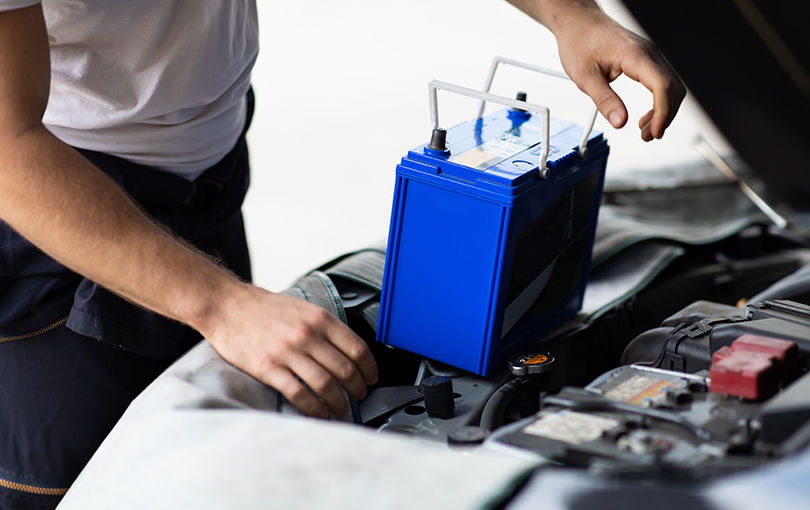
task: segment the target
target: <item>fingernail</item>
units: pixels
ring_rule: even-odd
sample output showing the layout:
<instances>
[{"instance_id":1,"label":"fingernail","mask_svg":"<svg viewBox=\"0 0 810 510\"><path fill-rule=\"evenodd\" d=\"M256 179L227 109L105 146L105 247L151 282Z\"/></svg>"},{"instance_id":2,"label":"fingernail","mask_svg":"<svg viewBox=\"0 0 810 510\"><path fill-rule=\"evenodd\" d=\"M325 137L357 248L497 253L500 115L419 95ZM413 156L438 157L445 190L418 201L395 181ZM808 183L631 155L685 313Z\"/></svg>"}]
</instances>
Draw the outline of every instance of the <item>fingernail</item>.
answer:
<instances>
[{"instance_id":1,"label":"fingernail","mask_svg":"<svg viewBox=\"0 0 810 510\"><path fill-rule=\"evenodd\" d=\"M349 406L347 405L335 414L342 417L343 416L347 415L349 411Z\"/></svg>"},{"instance_id":2,"label":"fingernail","mask_svg":"<svg viewBox=\"0 0 810 510\"><path fill-rule=\"evenodd\" d=\"M621 112L617 111L613 111L609 116L609 121L611 125L615 128L619 128L621 124L622 120L622 116Z\"/></svg>"}]
</instances>

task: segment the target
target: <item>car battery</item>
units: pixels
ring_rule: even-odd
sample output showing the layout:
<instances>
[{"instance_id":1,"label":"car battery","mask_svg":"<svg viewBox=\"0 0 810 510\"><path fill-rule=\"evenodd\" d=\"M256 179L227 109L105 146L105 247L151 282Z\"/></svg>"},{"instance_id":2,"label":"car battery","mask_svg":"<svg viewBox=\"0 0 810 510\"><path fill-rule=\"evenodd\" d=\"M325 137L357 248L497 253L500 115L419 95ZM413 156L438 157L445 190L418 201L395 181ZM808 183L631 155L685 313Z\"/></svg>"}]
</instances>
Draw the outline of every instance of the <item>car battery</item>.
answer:
<instances>
[{"instance_id":1,"label":"car battery","mask_svg":"<svg viewBox=\"0 0 810 510\"><path fill-rule=\"evenodd\" d=\"M432 142L409 151L397 168L377 337L378 341L485 376L520 349L534 343L579 310L585 288L609 148L602 134L591 130L596 109L584 126L550 117L547 108L433 80L429 86L434 129ZM441 89L475 98L486 101L510 107L456 126L446 131L438 127L437 91ZM532 66L496 58L491 74L501 61L540 71Z\"/></svg>"}]
</instances>

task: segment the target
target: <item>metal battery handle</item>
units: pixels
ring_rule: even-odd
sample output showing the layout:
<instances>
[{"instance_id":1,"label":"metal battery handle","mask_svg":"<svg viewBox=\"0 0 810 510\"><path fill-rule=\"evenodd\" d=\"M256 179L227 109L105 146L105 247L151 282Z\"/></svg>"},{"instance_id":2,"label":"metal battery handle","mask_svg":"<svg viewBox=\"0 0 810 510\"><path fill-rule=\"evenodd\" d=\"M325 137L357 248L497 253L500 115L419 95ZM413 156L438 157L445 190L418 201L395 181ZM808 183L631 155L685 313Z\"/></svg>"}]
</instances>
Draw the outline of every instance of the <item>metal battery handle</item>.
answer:
<instances>
[{"instance_id":1,"label":"metal battery handle","mask_svg":"<svg viewBox=\"0 0 810 510\"><path fill-rule=\"evenodd\" d=\"M569 77L563 73L503 57L496 56L493 60L484 89L485 92L489 93L499 64L507 64L524 69L570 81ZM585 127L580 143L578 153L581 158L587 157L587 143L591 132L593 128L598 111L594 104L584 125ZM484 113L486 101L482 100L477 118L482 118Z\"/></svg>"},{"instance_id":2,"label":"metal battery handle","mask_svg":"<svg viewBox=\"0 0 810 510\"><path fill-rule=\"evenodd\" d=\"M541 116L541 127L542 141L541 152L538 166L541 177L547 178L550 173L546 166L549 149L549 109L543 106L507 98L468 88L440 81L434 80L429 83L429 94L431 118L433 129L439 129L437 91L440 89L481 100L535 113Z\"/></svg>"}]
</instances>

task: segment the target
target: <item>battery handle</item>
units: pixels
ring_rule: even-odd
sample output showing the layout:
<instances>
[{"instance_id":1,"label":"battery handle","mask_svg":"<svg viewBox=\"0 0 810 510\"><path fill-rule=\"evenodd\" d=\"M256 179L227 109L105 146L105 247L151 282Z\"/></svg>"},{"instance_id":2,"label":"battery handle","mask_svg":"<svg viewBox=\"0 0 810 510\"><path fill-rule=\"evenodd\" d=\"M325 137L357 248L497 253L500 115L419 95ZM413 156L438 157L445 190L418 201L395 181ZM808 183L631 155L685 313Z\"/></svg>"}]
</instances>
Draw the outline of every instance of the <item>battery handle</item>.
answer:
<instances>
[{"instance_id":1,"label":"battery handle","mask_svg":"<svg viewBox=\"0 0 810 510\"><path fill-rule=\"evenodd\" d=\"M437 93L440 89L488 102L499 104L513 108L525 110L540 115L541 119L541 130L542 140L540 157L538 165L538 170L542 178L546 178L550 175L550 171L546 166L549 149L549 127L550 115L547 107L503 97L472 89L436 80L432 80L429 84L429 95L431 119L433 129L439 129Z\"/></svg>"},{"instance_id":2,"label":"battery handle","mask_svg":"<svg viewBox=\"0 0 810 510\"><path fill-rule=\"evenodd\" d=\"M493 60L484 88L484 92L489 93L499 64L507 64L524 69L570 81L569 77L563 73L503 57L496 56ZM584 125L585 126L578 151L578 155L583 159L587 156L587 143L594 125L598 110L594 104ZM484 113L486 101L482 100L479 110L477 118L482 118Z\"/></svg>"}]
</instances>

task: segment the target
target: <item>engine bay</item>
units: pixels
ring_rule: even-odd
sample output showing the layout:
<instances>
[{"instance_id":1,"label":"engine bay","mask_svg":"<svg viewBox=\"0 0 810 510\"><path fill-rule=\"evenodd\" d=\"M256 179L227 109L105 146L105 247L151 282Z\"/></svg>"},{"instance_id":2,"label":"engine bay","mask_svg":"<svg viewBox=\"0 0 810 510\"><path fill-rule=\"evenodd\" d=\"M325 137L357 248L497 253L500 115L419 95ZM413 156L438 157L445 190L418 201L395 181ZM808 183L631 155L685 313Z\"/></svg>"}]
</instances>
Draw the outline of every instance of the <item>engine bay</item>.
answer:
<instances>
[{"instance_id":1,"label":"engine bay","mask_svg":"<svg viewBox=\"0 0 810 510\"><path fill-rule=\"evenodd\" d=\"M493 449L559 467L573 468L583 476L644 480L643 484L706 483L733 473L750 471L806 450L810 437L810 308L805 302L810 288L802 283L810 252L800 237L772 228L733 186L716 180L689 189L689 207L678 207L679 186L638 192L620 188L606 190L596 237L594 261L581 313L486 377L372 342L377 295L366 288L365 301L356 282L331 275L345 302L349 325L370 343L380 366L381 380L359 406L363 425L382 433L400 434L420 443L443 444L462 453L478 448Z\"/></svg>"}]
</instances>

